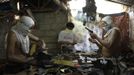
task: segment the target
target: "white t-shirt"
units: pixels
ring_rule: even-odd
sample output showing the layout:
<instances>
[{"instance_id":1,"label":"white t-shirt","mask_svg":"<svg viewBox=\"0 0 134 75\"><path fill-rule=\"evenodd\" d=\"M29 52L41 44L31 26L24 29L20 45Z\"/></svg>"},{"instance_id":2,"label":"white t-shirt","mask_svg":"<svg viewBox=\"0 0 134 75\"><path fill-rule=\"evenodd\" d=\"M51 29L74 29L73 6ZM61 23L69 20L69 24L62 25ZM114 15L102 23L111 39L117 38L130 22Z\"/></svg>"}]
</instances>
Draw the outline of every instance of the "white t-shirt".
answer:
<instances>
[{"instance_id":1,"label":"white t-shirt","mask_svg":"<svg viewBox=\"0 0 134 75\"><path fill-rule=\"evenodd\" d=\"M76 38L75 34L72 30L66 29L64 30L59 33L58 42L61 41L66 41L72 43L73 43L77 40L75 40Z\"/></svg>"}]
</instances>

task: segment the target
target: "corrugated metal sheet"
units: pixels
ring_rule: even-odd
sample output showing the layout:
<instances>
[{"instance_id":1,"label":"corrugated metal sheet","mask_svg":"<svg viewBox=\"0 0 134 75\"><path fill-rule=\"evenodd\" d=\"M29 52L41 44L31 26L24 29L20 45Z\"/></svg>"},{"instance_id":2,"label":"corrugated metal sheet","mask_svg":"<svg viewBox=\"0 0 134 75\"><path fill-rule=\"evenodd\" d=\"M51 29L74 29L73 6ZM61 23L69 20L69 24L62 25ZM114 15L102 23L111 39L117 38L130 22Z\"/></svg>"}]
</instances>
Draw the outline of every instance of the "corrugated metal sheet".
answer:
<instances>
[{"instance_id":1,"label":"corrugated metal sheet","mask_svg":"<svg viewBox=\"0 0 134 75\"><path fill-rule=\"evenodd\" d=\"M11 0L0 0L0 3L2 3L10 1Z\"/></svg>"},{"instance_id":2,"label":"corrugated metal sheet","mask_svg":"<svg viewBox=\"0 0 134 75\"><path fill-rule=\"evenodd\" d=\"M6 57L5 43L5 39L4 41L5 37L7 30L7 25L5 21L7 20L0 19L0 59L5 59Z\"/></svg>"},{"instance_id":3,"label":"corrugated metal sheet","mask_svg":"<svg viewBox=\"0 0 134 75\"><path fill-rule=\"evenodd\" d=\"M52 52L56 53L58 50L57 45L58 35L60 31L64 28L65 28L65 24L68 20L67 18L67 14L59 11L60 12L46 13L33 13L35 18L37 21L39 26L39 30L37 30L34 32L33 33L38 36L39 36L42 40L43 38L46 43L47 48L50 48L48 49L49 51L47 52Z\"/></svg>"},{"instance_id":4,"label":"corrugated metal sheet","mask_svg":"<svg viewBox=\"0 0 134 75\"><path fill-rule=\"evenodd\" d=\"M13 23L13 15L9 15L8 13L4 13L6 14L5 17L1 17L0 20L0 59L6 59L6 53L5 46L6 42L5 44L5 38L7 33L9 29Z\"/></svg>"},{"instance_id":5,"label":"corrugated metal sheet","mask_svg":"<svg viewBox=\"0 0 134 75\"><path fill-rule=\"evenodd\" d=\"M134 4L134 0L107 0L110 1L117 3L126 5L130 6Z\"/></svg>"}]
</instances>

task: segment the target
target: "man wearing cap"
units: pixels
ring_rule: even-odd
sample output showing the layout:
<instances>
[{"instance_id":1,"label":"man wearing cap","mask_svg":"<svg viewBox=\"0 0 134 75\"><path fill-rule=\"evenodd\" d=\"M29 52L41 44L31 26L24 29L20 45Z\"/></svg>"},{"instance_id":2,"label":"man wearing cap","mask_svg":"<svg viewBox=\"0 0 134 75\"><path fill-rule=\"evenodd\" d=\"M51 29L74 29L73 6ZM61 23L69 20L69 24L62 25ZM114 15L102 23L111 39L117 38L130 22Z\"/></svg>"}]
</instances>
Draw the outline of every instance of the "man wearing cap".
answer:
<instances>
[{"instance_id":1,"label":"man wearing cap","mask_svg":"<svg viewBox=\"0 0 134 75\"><path fill-rule=\"evenodd\" d=\"M103 39L99 38L96 34L93 33L90 33L91 36L93 40L94 39L93 42L96 42L97 43L99 42L102 47L102 51L101 52L104 57L110 57L111 56L117 55L118 51L119 51L119 47L120 47L120 40L121 40L120 29L115 24L113 24L113 21L111 16L107 16L102 19L102 23L103 25L110 25L110 26L108 26L109 27L109 30L107 30L108 28L107 27L104 27L105 30L107 30L106 34L105 34ZM110 29L110 26L111 26L111 29ZM98 40L96 41L96 40ZM91 39L90 39L91 40Z\"/></svg>"},{"instance_id":2,"label":"man wearing cap","mask_svg":"<svg viewBox=\"0 0 134 75\"><path fill-rule=\"evenodd\" d=\"M32 20L33 19L27 16L22 16L15 26L12 27L10 32L8 33L7 40L7 55L8 61L18 62L20 63L24 63L28 61L29 60L26 56L29 52L30 47L30 43L28 33L30 32L30 28L34 26L34 21Z\"/></svg>"}]
</instances>

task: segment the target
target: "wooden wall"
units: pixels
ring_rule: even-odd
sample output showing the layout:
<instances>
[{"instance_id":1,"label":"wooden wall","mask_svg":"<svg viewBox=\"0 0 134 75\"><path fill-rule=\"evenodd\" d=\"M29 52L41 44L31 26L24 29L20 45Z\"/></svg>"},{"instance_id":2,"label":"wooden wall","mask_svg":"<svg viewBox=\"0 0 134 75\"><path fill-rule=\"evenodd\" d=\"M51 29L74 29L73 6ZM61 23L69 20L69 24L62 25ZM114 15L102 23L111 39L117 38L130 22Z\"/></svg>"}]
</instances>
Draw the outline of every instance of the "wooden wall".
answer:
<instances>
[{"instance_id":1,"label":"wooden wall","mask_svg":"<svg viewBox=\"0 0 134 75\"><path fill-rule=\"evenodd\" d=\"M68 18L67 13L58 11L58 12L43 13L33 13L35 18L37 21L37 25L39 29L38 29L32 33L34 34L45 40L46 43L48 48L50 49L47 51L54 53L58 52L60 50L58 49L57 48L57 43L58 35L61 30L65 28L65 25L68 20Z\"/></svg>"}]
</instances>

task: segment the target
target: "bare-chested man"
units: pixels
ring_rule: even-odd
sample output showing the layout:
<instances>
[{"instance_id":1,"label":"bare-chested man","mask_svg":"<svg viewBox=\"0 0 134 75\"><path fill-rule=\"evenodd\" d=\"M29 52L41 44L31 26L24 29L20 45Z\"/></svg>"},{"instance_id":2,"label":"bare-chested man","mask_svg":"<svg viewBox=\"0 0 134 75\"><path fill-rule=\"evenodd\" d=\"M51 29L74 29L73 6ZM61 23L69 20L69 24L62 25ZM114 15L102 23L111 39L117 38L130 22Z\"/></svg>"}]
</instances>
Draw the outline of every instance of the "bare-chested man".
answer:
<instances>
[{"instance_id":1,"label":"bare-chested man","mask_svg":"<svg viewBox=\"0 0 134 75\"><path fill-rule=\"evenodd\" d=\"M113 23L112 17L108 16L104 17L102 20L102 24L110 25L112 28L108 30L106 34L105 34L103 39L99 38L96 34L92 33L90 34L92 38L92 39L96 39L102 46L102 51L101 51L103 56L105 57L114 56L112 55L117 55L117 53L118 53L120 49L119 50L121 37L120 33L120 29L114 24ZM106 27L105 29L107 29Z\"/></svg>"},{"instance_id":2,"label":"bare-chested man","mask_svg":"<svg viewBox=\"0 0 134 75\"><path fill-rule=\"evenodd\" d=\"M32 18L31 18L27 16L22 16L15 26L12 27L8 34L7 39L7 59L9 64L14 64L18 66L19 67L23 67L25 66L20 64L24 64L28 62L34 58L32 58L27 56L29 52L30 48L30 42L29 38L30 30L34 25L35 24ZM39 41L39 39L37 38L32 37L32 39L36 40L34 41ZM31 34L30 37L32 36Z\"/></svg>"}]
</instances>

